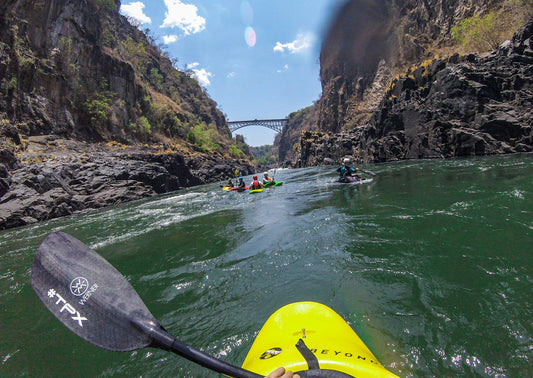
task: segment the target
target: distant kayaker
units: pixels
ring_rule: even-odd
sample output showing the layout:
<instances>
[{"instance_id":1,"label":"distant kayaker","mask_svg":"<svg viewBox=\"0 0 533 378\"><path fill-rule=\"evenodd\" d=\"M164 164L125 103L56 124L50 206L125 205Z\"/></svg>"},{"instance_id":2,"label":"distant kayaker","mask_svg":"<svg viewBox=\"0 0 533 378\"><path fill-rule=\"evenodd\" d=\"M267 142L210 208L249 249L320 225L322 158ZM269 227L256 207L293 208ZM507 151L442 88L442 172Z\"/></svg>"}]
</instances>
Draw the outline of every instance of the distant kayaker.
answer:
<instances>
[{"instance_id":1,"label":"distant kayaker","mask_svg":"<svg viewBox=\"0 0 533 378\"><path fill-rule=\"evenodd\" d=\"M263 184L266 184L268 182L273 182L273 178L271 178L268 176L268 172L266 172L264 173Z\"/></svg>"},{"instance_id":2,"label":"distant kayaker","mask_svg":"<svg viewBox=\"0 0 533 378\"><path fill-rule=\"evenodd\" d=\"M350 160L351 159L345 158L341 164L341 167L338 168L337 171L340 175L340 178L348 177L352 176L352 172L355 172L355 169L353 167L349 166Z\"/></svg>"},{"instance_id":3,"label":"distant kayaker","mask_svg":"<svg viewBox=\"0 0 533 378\"><path fill-rule=\"evenodd\" d=\"M244 189L246 187L243 177L241 177L243 176L239 177L239 181L237 187L240 188Z\"/></svg>"},{"instance_id":4,"label":"distant kayaker","mask_svg":"<svg viewBox=\"0 0 533 378\"><path fill-rule=\"evenodd\" d=\"M256 175L253 176L253 181L251 185L250 186L250 190L259 189L263 188L265 186L262 183L258 181L258 176Z\"/></svg>"},{"instance_id":5,"label":"distant kayaker","mask_svg":"<svg viewBox=\"0 0 533 378\"><path fill-rule=\"evenodd\" d=\"M230 178L227 184L226 183L226 187L231 188L235 187L234 186L232 179Z\"/></svg>"},{"instance_id":6,"label":"distant kayaker","mask_svg":"<svg viewBox=\"0 0 533 378\"><path fill-rule=\"evenodd\" d=\"M342 181L347 180L346 177L354 177L358 179L362 178L358 175L358 169L350 166L350 160L349 158L345 158L342 163L340 167L336 170L338 171L340 176L339 181Z\"/></svg>"},{"instance_id":7,"label":"distant kayaker","mask_svg":"<svg viewBox=\"0 0 533 378\"><path fill-rule=\"evenodd\" d=\"M281 367L272 372L267 376L264 378L300 378L299 374L295 374L291 371L286 371L284 367Z\"/></svg>"}]
</instances>

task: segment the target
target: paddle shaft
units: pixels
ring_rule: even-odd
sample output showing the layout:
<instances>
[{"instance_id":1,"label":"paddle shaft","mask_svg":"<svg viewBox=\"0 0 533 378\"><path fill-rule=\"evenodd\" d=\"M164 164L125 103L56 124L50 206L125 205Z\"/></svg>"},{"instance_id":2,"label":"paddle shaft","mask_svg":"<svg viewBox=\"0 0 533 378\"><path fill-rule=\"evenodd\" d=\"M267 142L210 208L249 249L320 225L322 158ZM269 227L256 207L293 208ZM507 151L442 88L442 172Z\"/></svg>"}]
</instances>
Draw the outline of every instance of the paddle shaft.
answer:
<instances>
[{"instance_id":1,"label":"paddle shaft","mask_svg":"<svg viewBox=\"0 0 533 378\"><path fill-rule=\"evenodd\" d=\"M365 170L360 170L363 172L368 174L372 176L376 176L376 174L374 172Z\"/></svg>"},{"instance_id":2,"label":"paddle shaft","mask_svg":"<svg viewBox=\"0 0 533 378\"><path fill-rule=\"evenodd\" d=\"M151 324L146 324L142 322L137 322L133 321L136 327L147 333L153 340L154 346L164 350L168 350L204 367L222 374L237 378L262 378L263 376L249 371L220 360L201 351L190 346L174 337L159 327L155 327Z\"/></svg>"}]
</instances>

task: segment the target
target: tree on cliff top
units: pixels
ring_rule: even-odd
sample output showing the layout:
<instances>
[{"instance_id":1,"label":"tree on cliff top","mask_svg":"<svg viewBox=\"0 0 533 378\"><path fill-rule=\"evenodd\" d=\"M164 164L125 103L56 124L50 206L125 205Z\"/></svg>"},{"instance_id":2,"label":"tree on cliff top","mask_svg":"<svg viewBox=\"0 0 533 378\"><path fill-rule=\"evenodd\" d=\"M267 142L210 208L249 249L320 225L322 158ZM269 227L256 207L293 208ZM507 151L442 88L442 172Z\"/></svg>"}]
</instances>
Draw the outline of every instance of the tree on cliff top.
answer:
<instances>
[{"instance_id":1,"label":"tree on cliff top","mask_svg":"<svg viewBox=\"0 0 533 378\"><path fill-rule=\"evenodd\" d=\"M499 9L495 10L484 15L477 15L464 19L457 25L452 28L452 34L455 41L463 48L465 52L484 52L496 49L503 41L510 38L514 32L528 20L533 14L533 0L507 0L502 3Z\"/></svg>"}]
</instances>

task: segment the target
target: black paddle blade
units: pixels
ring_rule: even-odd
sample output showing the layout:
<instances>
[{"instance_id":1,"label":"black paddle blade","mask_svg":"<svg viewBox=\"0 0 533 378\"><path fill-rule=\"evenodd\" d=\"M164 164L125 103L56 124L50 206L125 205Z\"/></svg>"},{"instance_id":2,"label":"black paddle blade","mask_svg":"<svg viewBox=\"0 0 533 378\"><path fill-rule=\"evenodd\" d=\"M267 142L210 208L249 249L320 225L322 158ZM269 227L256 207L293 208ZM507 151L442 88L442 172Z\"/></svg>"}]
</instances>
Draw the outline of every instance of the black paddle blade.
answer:
<instances>
[{"instance_id":1,"label":"black paddle blade","mask_svg":"<svg viewBox=\"0 0 533 378\"><path fill-rule=\"evenodd\" d=\"M70 330L85 340L99 347L113 351L130 351L150 346L152 339L146 332L133 324L142 324L149 328L161 328L130 283L108 262L84 244L68 234L57 232L49 235L40 246L33 263L31 278L32 287L45 306Z\"/></svg>"}]
</instances>

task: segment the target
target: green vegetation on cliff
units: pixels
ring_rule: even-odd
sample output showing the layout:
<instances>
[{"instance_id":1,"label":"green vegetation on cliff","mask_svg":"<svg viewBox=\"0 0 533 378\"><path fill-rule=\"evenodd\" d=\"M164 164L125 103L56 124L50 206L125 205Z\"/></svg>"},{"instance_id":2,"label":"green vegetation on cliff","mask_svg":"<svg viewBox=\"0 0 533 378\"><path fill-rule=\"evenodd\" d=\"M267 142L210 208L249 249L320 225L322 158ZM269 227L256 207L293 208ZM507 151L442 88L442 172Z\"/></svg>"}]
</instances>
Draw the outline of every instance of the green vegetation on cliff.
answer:
<instances>
[{"instance_id":1,"label":"green vegetation on cliff","mask_svg":"<svg viewBox=\"0 0 533 378\"><path fill-rule=\"evenodd\" d=\"M268 166L272 166L278 163L278 158L276 153L272 145L265 145L263 146L255 147L251 147L251 150L254 157L255 162L259 165Z\"/></svg>"},{"instance_id":2,"label":"green vegetation on cliff","mask_svg":"<svg viewBox=\"0 0 533 378\"><path fill-rule=\"evenodd\" d=\"M463 50L469 52L473 51L482 52L496 49L504 40L509 39L516 30L526 22L533 13L533 0L507 0L501 3L499 8L486 13L482 15L478 14L465 18L456 25L452 27L452 34L454 39Z\"/></svg>"},{"instance_id":3,"label":"green vegetation on cliff","mask_svg":"<svg viewBox=\"0 0 533 378\"><path fill-rule=\"evenodd\" d=\"M116 0L66 0L59 5L49 0L34 2L27 0L5 0L0 5L0 109L0 119L9 120L19 134L26 136L48 134L91 142L105 142L114 141L127 144L143 143L179 145L186 149L207 152L225 157L249 158L249 153L231 136L224 116L197 81L175 67L176 62L157 46L149 30L141 31L118 13L120 2Z\"/></svg>"}]
</instances>

